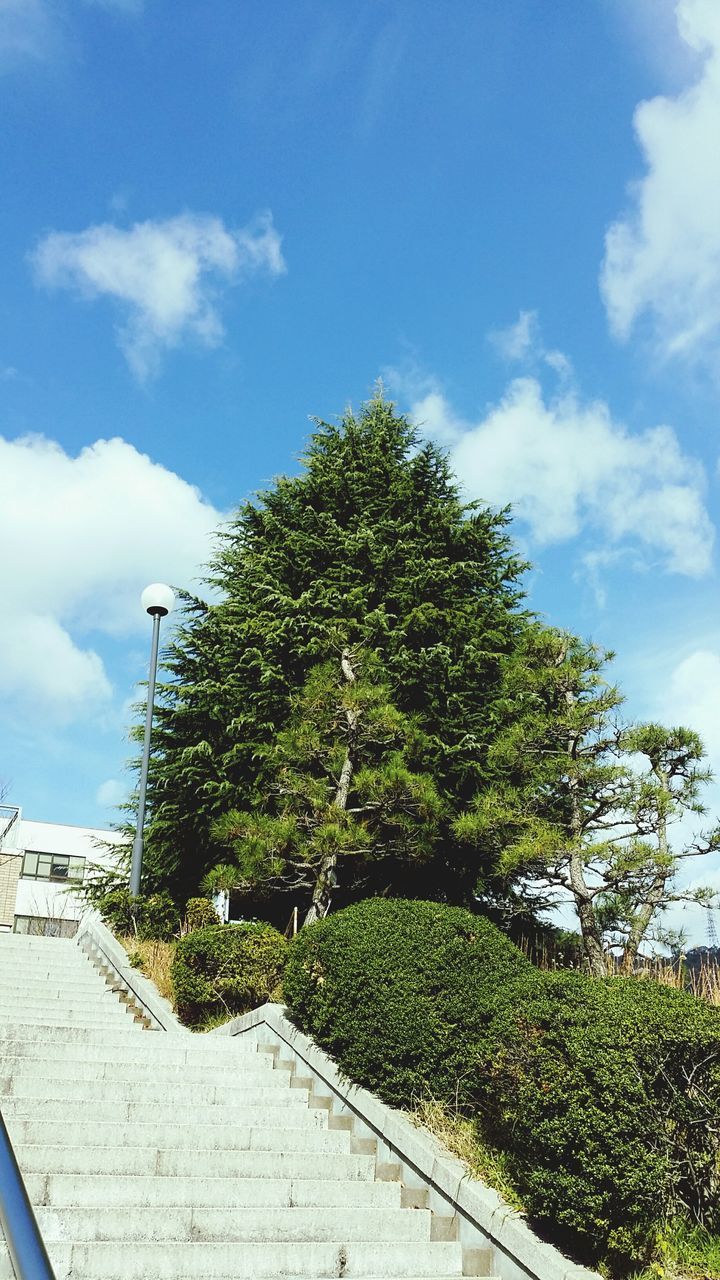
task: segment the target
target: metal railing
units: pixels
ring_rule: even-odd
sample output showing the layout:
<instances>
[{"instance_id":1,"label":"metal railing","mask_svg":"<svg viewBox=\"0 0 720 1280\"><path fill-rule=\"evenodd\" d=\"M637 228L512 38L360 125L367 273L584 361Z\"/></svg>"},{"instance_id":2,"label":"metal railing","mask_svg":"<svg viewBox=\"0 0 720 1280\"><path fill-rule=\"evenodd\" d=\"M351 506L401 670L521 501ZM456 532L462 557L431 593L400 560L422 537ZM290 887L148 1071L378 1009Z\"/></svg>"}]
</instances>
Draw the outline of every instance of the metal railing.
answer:
<instances>
[{"instance_id":1,"label":"metal railing","mask_svg":"<svg viewBox=\"0 0 720 1280\"><path fill-rule=\"evenodd\" d=\"M17 1280L56 1280L51 1266L3 1118L0 1113L0 1220Z\"/></svg>"}]
</instances>

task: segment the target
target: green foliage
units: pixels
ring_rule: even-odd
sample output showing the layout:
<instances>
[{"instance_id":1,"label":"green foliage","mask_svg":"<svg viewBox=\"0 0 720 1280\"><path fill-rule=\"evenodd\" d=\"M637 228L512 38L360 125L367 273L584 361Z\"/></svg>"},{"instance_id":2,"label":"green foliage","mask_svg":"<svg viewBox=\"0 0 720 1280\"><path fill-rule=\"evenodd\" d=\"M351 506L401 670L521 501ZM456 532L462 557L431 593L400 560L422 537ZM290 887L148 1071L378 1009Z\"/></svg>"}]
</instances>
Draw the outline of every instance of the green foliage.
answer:
<instances>
[{"instance_id":1,"label":"green foliage","mask_svg":"<svg viewBox=\"0 0 720 1280\"><path fill-rule=\"evenodd\" d=\"M214 824L215 837L232 849L238 867L233 887L263 889L280 887L311 894L325 915L340 883L340 893L382 862L384 874L400 881L401 869L430 858L439 832L444 807L431 776L416 769L429 747L412 720L393 706L376 659L346 651L340 660L313 668L301 692L292 699L291 719L267 753L264 766L265 790L255 810L232 810Z\"/></svg>"},{"instance_id":2,"label":"green foliage","mask_svg":"<svg viewBox=\"0 0 720 1280\"><path fill-rule=\"evenodd\" d=\"M518 581L524 565L514 556L506 533L507 515L463 504L443 455L379 397L337 425L318 423L297 477L285 478L240 510L221 542L209 574L220 601L210 606L186 594L184 621L166 653L159 686L150 782L146 858L148 884L171 887L180 899L191 895L214 865L229 862L219 821L232 811L252 814L261 805L278 761L271 756L280 733L295 732L290 756L316 750L310 727L305 740L292 722L294 704L314 669L336 659L345 647L378 657L395 711L424 734L423 759L403 767L428 776L447 810L438 839L432 839L422 881L426 895L459 899L471 896L482 870L477 852L453 838L448 821L487 779L487 747L504 715L500 665L522 628ZM284 859L286 828L269 832ZM383 889L397 890L389 871ZM260 865L267 831L260 833Z\"/></svg>"},{"instance_id":3,"label":"green foliage","mask_svg":"<svg viewBox=\"0 0 720 1280\"><path fill-rule=\"evenodd\" d=\"M495 1023L496 1049L483 1070L480 1109L485 1136L507 1153L507 1167L530 1214L559 1243L592 1264L604 1260L621 1274L650 1255L663 1219L683 1209L711 1228L718 1226L717 1173L720 1148L720 1018L718 1011L689 995L648 981L619 977L598 982L578 974L547 974L541 988L529 993L521 1005L509 1006Z\"/></svg>"},{"instance_id":4,"label":"green foliage","mask_svg":"<svg viewBox=\"0 0 720 1280\"><path fill-rule=\"evenodd\" d=\"M622 947L625 967L630 972L642 940L670 941L658 919L671 901L709 902L713 895L707 890L679 889L674 881L683 860L720 849L720 829L683 846L671 843L671 827L689 814L704 813L699 794L710 775L702 766L703 744L692 730L655 725L626 726L619 719L622 697L604 676L611 655L575 637L545 627L528 627L518 648L505 662L505 690L513 711L487 752L494 780L453 823L455 837L494 859L513 885L535 884L538 904L570 898L577 911L587 963L597 977L606 974L605 945ZM638 770L638 756L644 757L644 772Z\"/></svg>"},{"instance_id":5,"label":"green foliage","mask_svg":"<svg viewBox=\"0 0 720 1280\"><path fill-rule=\"evenodd\" d=\"M368 899L301 931L292 943L283 984L285 998L294 1021L335 1057L349 1077L371 1088L392 1105L409 1106L415 1098L427 1097L464 1106L470 1105L478 1091L475 1064L480 1046L486 1042L491 1013L498 1000L517 985L531 986L541 978L518 949L486 920L461 909L423 901Z\"/></svg>"},{"instance_id":6,"label":"green foliage","mask_svg":"<svg viewBox=\"0 0 720 1280\"><path fill-rule=\"evenodd\" d=\"M664 1221L680 1213L717 1231L720 1140L720 1012L690 996L646 980L619 978L596 981L581 974L539 973L487 920L433 903L368 900L302 931L292 944L284 982L285 998L294 1021L331 1053L351 1079L376 1091L391 1104L410 1107L424 1097L458 1107L477 1122L480 1137L500 1158L532 1220L557 1243L588 1264L604 1261L618 1277L650 1257Z\"/></svg>"},{"instance_id":7,"label":"green foliage","mask_svg":"<svg viewBox=\"0 0 720 1280\"><path fill-rule=\"evenodd\" d=\"M218 918L211 901L205 897L193 897L188 900L185 910L185 928L188 933L218 923Z\"/></svg>"},{"instance_id":8,"label":"green foliage","mask_svg":"<svg viewBox=\"0 0 720 1280\"><path fill-rule=\"evenodd\" d=\"M269 925L262 922L245 922L205 927L188 934L178 942L172 966L172 981L176 1008L181 1018L189 1023L204 1024L222 1015L229 1017L243 1013L269 1000L278 998L288 945L284 937Z\"/></svg>"},{"instance_id":9,"label":"green foliage","mask_svg":"<svg viewBox=\"0 0 720 1280\"><path fill-rule=\"evenodd\" d=\"M105 894L96 904L102 917L116 935L133 936L140 940L152 940L168 941L178 932L180 924L179 910L168 893L158 893L148 896L138 895L133 897L127 888L113 890Z\"/></svg>"}]
</instances>

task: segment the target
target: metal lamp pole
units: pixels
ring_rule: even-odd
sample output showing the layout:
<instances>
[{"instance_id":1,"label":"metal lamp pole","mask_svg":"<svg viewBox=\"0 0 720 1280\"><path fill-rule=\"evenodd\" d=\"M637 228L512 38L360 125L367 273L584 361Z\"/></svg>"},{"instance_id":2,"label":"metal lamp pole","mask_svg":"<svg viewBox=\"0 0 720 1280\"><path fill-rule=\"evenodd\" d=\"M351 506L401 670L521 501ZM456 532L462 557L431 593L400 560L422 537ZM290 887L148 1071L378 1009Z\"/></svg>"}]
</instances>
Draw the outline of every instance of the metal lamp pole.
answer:
<instances>
[{"instance_id":1,"label":"metal lamp pole","mask_svg":"<svg viewBox=\"0 0 720 1280\"><path fill-rule=\"evenodd\" d=\"M155 583L147 587L142 593L141 600L143 607L152 618L153 624L143 751L139 784L139 794L136 832L133 845L130 880L130 895L135 896L139 895L143 853L143 833L153 714L160 627L160 619L170 613L174 604L174 595L171 589L163 584Z\"/></svg>"}]
</instances>

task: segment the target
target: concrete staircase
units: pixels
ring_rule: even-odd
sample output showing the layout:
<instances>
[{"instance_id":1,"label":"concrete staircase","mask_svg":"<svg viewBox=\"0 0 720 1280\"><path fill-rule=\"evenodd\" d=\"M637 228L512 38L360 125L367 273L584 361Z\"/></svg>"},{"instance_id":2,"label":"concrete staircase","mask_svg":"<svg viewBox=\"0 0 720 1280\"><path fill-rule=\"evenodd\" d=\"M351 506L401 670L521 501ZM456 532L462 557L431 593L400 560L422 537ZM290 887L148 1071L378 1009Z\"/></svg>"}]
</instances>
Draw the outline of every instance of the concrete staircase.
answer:
<instances>
[{"instance_id":1,"label":"concrete staircase","mask_svg":"<svg viewBox=\"0 0 720 1280\"><path fill-rule=\"evenodd\" d=\"M457 1242L455 1221L429 1212L426 1192L401 1186L398 1166L377 1163L374 1140L353 1137L348 1117L330 1115L327 1103L310 1094L310 1081L298 1078L261 1045L243 1044L221 1037L151 1031L103 978L73 941L0 935L0 1106L58 1280L164 1280L346 1277L447 1280L484 1269L484 1259ZM7 1249L0 1240L0 1280L13 1275Z\"/></svg>"}]
</instances>

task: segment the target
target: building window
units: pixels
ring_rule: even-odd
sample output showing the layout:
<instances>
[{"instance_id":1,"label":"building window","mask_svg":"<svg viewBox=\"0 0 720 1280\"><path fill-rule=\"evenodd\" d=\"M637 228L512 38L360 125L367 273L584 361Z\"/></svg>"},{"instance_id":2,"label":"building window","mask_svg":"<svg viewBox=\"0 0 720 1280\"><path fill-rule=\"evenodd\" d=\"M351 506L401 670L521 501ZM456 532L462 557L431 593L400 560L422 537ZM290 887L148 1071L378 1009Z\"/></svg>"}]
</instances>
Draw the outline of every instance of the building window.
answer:
<instances>
[{"instance_id":1,"label":"building window","mask_svg":"<svg viewBox=\"0 0 720 1280\"><path fill-rule=\"evenodd\" d=\"M23 865L21 874L23 878L59 881L75 880L82 881L84 873L85 859L81 857L32 851L27 851L24 856Z\"/></svg>"},{"instance_id":2,"label":"building window","mask_svg":"<svg viewBox=\"0 0 720 1280\"><path fill-rule=\"evenodd\" d=\"M37 936L69 938L75 936L79 925L79 921L54 918L16 916L14 922L14 933Z\"/></svg>"}]
</instances>

